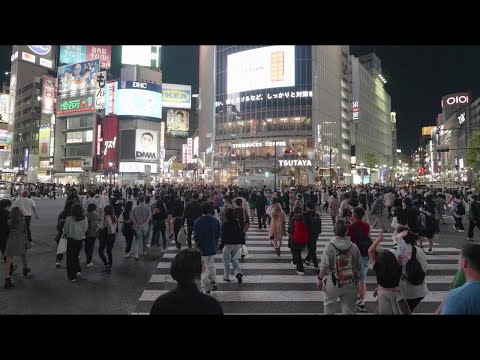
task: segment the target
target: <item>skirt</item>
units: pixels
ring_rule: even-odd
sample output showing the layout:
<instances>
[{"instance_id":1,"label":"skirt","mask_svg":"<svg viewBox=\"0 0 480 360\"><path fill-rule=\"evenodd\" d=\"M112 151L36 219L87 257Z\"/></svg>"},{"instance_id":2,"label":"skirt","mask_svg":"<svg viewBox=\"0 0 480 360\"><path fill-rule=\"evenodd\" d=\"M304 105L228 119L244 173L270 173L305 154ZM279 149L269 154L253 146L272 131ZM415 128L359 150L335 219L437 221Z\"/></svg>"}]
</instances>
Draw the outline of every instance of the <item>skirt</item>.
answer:
<instances>
[{"instance_id":1,"label":"skirt","mask_svg":"<svg viewBox=\"0 0 480 360\"><path fill-rule=\"evenodd\" d=\"M22 232L16 231L12 231L8 239L6 244L4 256L6 257L19 256L26 254L25 244L27 240L27 235Z\"/></svg>"}]
</instances>

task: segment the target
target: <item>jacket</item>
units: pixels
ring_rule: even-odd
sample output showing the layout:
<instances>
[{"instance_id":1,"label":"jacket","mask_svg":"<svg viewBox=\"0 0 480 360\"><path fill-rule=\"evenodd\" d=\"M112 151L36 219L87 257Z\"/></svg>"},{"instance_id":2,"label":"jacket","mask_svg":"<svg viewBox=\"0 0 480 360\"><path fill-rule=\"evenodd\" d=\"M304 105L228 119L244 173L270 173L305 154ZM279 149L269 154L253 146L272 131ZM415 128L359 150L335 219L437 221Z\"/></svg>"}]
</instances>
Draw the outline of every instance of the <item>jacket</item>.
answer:
<instances>
[{"instance_id":1,"label":"jacket","mask_svg":"<svg viewBox=\"0 0 480 360\"><path fill-rule=\"evenodd\" d=\"M190 202L185 208L183 215L183 219L182 223L184 223L186 218L187 224L187 225L192 226L196 220L202 216L202 212L200 203L199 202L194 200L195 201Z\"/></svg>"},{"instance_id":2,"label":"jacket","mask_svg":"<svg viewBox=\"0 0 480 360\"><path fill-rule=\"evenodd\" d=\"M283 211L279 211L274 208L276 207L274 207L271 214L271 219L269 229L269 237L280 238L285 235L285 215Z\"/></svg>"},{"instance_id":3,"label":"jacket","mask_svg":"<svg viewBox=\"0 0 480 360\"><path fill-rule=\"evenodd\" d=\"M241 229L238 221L226 221L221 228L221 240L220 244L218 248L222 251L225 245L239 245L243 243L245 237L242 229Z\"/></svg>"},{"instance_id":4,"label":"jacket","mask_svg":"<svg viewBox=\"0 0 480 360\"><path fill-rule=\"evenodd\" d=\"M320 232L316 233L313 229L313 228L312 224L316 216L316 215L315 211L311 210L308 211L304 213L304 218L309 234L309 244L308 242L309 247L315 245L319 235L321 232L321 220L319 216L320 222Z\"/></svg>"},{"instance_id":5,"label":"jacket","mask_svg":"<svg viewBox=\"0 0 480 360\"><path fill-rule=\"evenodd\" d=\"M457 214L458 205L462 203L465 208L465 203L460 199L454 198L451 203L451 205L452 213L453 217L457 218L461 218L465 215L461 215Z\"/></svg>"},{"instance_id":6,"label":"jacket","mask_svg":"<svg viewBox=\"0 0 480 360\"><path fill-rule=\"evenodd\" d=\"M150 315L223 315L223 311L221 305L214 297L201 293L194 282L190 284L180 284L174 289L158 297L151 308Z\"/></svg>"},{"instance_id":7,"label":"jacket","mask_svg":"<svg viewBox=\"0 0 480 360\"><path fill-rule=\"evenodd\" d=\"M336 237L326 244L322 258L320 266L320 272L323 272L325 274L331 274L334 268L334 264L335 258L337 254L335 247L341 250L345 250L349 248L352 255L352 265L354 270L359 274L361 273L362 267L361 255L357 245L351 242L350 237ZM331 284L331 276L327 276L327 285L330 281Z\"/></svg>"},{"instance_id":8,"label":"jacket","mask_svg":"<svg viewBox=\"0 0 480 360\"><path fill-rule=\"evenodd\" d=\"M86 237L86 233L88 229L88 221L86 217L82 220L78 221L76 221L74 217L71 216L66 219L64 227L64 232L68 238L72 238L75 240L84 240Z\"/></svg>"},{"instance_id":9,"label":"jacket","mask_svg":"<svg viewBox=\"0 0 480 360\"><path fill-rule=\"evenodd\" d=\"M470 209L468 217L469 220L474 222L476 223L480 223L480 203L477 201L473 201L470 205Z\"/></svg>"},{"instance_id":10,"label":"jacket","mask_svg":"<svg viewBox=\"0 0 480 360\"><path fill-rule=\"evenodd\" d=\"M259 195L257 198L256 202L256 206L257 214L261 215L265 214L266 210L267 202L265 195Z\"/></svg>"},{"instance_id":11,"label":"jacket","mask_svg":"<svg viewBox=\"0 0 480 360\"><path fill-rule=\"evenodd\" d=\"M340 204L339 200L332 197L332 199L329 204L330 214L330 215L335 216L337 216L339 211Z\"/></svg>"},{"instance_id":12,"label":"jacket","mask_svg":"<svg viewBox=\"0 0 480 360\"><path fill-rule=\"evenodd\" d=\"M145 203L141 203L141 204L133 208L132 213L132 220L134 224L134 228L140 230L144 229L148 226L148 222L151 218L151 213L150 209Z\"/></svg>"},{"instance_id":13,"label":"jacket","mask_svg":"<svg viewBox=\"0 0 480 360\"><path fill-rule=\"evenodd\" d=\"M377 215L382 215L383 213L384 204L383 203L383 197L381 196L379 196L372 205L370 215L374 214Z\"/></svg>"},{"instance_id":14,"label":"jacket","mask_svg":"<svg viewBox=\"0 0 480 360\"><path fill-rule=\"evenodd\" d=\"M88 229L86 233L87 238L88 237L97 237L97 232L99 228L100 218L100 217L96 211L91 212L85 215L88 221Z\"/></svg>"},{"instance_id":15,"label":"jacket","mask_svg":"<svg viewBox=\"0 0 480 360\"><path fill-rule=\"evenodd\" d=\"M218 244L221 233L220 222L212 216L207 215L202 216L196 220L193 225L194 237L198 248L200 249L202 256L211 256L216 254L218 248Z\"/></svg>"},{"instance_id":16,"label":"jacket","mask_svg":"<svg viewBox=\"0 0 480 360\"><path fill-rule=\"evenodd\" d=\"M407 224L412 231L412 232L417 233L419 230L417 224L417 219L420 215L420 211L419 210L412 207L407 207L402 210L403 217L404 216L405 216L407 221Z\"/></svg>"}]
</instances>

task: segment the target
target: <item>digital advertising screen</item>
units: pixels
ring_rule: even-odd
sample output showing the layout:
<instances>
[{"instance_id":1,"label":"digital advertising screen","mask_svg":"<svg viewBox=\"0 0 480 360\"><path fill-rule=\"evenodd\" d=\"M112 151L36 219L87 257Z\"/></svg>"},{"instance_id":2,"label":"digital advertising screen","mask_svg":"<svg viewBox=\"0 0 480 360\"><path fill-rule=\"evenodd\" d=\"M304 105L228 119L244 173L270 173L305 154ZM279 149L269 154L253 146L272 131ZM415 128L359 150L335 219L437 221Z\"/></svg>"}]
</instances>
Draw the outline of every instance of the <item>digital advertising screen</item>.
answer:
<instances>
[{"instance_id":1,"label":"digital advertising screen","mask_svg":"<svg viewBox=\"0 0 480 360\"><path fill-rule=\"evenodd\" d=\"M58 94L64 94L80 90L93 90L97 88L97 74L100 70L99 59L91 60L91 61L75 63L73 64L61 66L58 69Z\"/></svg>"},{"instance_id":2,"label":"digital advertising screen","mask_svg":"<svg viewBox=\"0 0 480 360\"><path fill-rule=\"evenodd\" d=\"M120 116L131 116L148 117L162 119L162 95L161 91L162 87L158 85L150 83L145 83L130 81L122 81L118 83L115 98L115 113Z\"/></svg>"},{"instance_id":3,"label":"digital advertising screen","mask_svg":"<svg viewBox=\"0 0 480 360\"><path fill-rule=\"evenodd\" d=\"M136 129L135 144L135 160L158 160L158 131L146 130Z\"/></svg>"},{"instance_id":4,"label":"digital advertising screen","mask_svg":"<svg viewBox=\"0 0 480 360\"><path fill-rule=\"evenodd\" d=\"M138 65L157 68L160 67L161 51L161 45L123 45L122 50L121 63L125 65Z\"/></svg>"},{"instance_id":5,"label":"digital advertising screen","mask_svg":"<svg viewBox=\"0 0 480 360\"><path fill-rule=\"evenodd\" d=\"M166 134L175 137L187 137L189 129L189 111L176 109L167 109L167 129Z\"/></svg>"},{"instance_id":6,"label":"digital advertising screen","mask_svg":"<svg viewBox=\"0 0 480 360\"><path fill-rule=\"evenodd\" d=\"M231 94L260 89L268 89L282 87L291 87L295 86L295 45L290 45L284 46L280 45L276 46L263 47L228 55L227 62L227 93Z\"/></svg>"}]
</instances>

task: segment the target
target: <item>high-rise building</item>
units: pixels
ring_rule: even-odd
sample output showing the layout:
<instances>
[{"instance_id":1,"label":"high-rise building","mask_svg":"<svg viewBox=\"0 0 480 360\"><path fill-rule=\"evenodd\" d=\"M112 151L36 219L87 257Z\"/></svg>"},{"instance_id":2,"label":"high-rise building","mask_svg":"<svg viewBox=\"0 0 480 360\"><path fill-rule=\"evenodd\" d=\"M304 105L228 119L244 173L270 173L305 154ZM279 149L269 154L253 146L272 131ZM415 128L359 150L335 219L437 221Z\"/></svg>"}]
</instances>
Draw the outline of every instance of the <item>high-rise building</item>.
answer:
<instances>
[{"instance_id":1,"label":"high-rise building","mask_svg":"<svg viewBox=\"0 0 480 360\"><path fill-rule=\"evenodd\" d=\"M319 183L351 183L350 165L351 159L350 124L352 116L351 69L348 46L314 46L300 45L294 46L220 45L216 46L201 46L200 53L200 151L213 155L213 180L218 183L233 183L272 187Z\"/></svg>"},{"instance_id":2,"label":"high-rise building","mask_svg":"<svg viewBox=\"0 0 480 360\"><path fill-rule=\"evenodd\" d=\"M396 115L392 115L391 108L391 98L384 88L385 80L382 74L381 60L373 53L358 57L352 56L353 98L353 143L355 147L355 155L357 166L357 171L353 173L354 183L369 182L373 183L379 181L388 182L393 171L396 148ZM373 154L376 164L369 164L365 154ZM357 165L362 164L369 169Z\"/></svg>"}]
</instances>

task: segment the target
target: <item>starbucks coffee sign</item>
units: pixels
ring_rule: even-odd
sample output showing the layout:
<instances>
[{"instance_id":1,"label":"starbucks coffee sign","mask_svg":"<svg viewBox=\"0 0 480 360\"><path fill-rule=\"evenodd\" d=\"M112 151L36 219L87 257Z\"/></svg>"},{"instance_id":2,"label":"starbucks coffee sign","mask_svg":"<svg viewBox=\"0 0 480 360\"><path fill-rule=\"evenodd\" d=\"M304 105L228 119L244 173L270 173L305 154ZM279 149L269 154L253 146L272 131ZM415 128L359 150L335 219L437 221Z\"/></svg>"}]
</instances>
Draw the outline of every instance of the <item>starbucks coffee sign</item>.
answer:
<instances>
[{"instance_id":1,"label":"starbucks coffee sign","mask_svg":"<svg viewBox=\"0 0 480 360\"><path fill-rule=\"evenodd\" d=\"M311 160L307 159L305 160L279 160L279 165L282 166L290 166L301 167L312 166Z\"/></svg>"}]
</instances>

